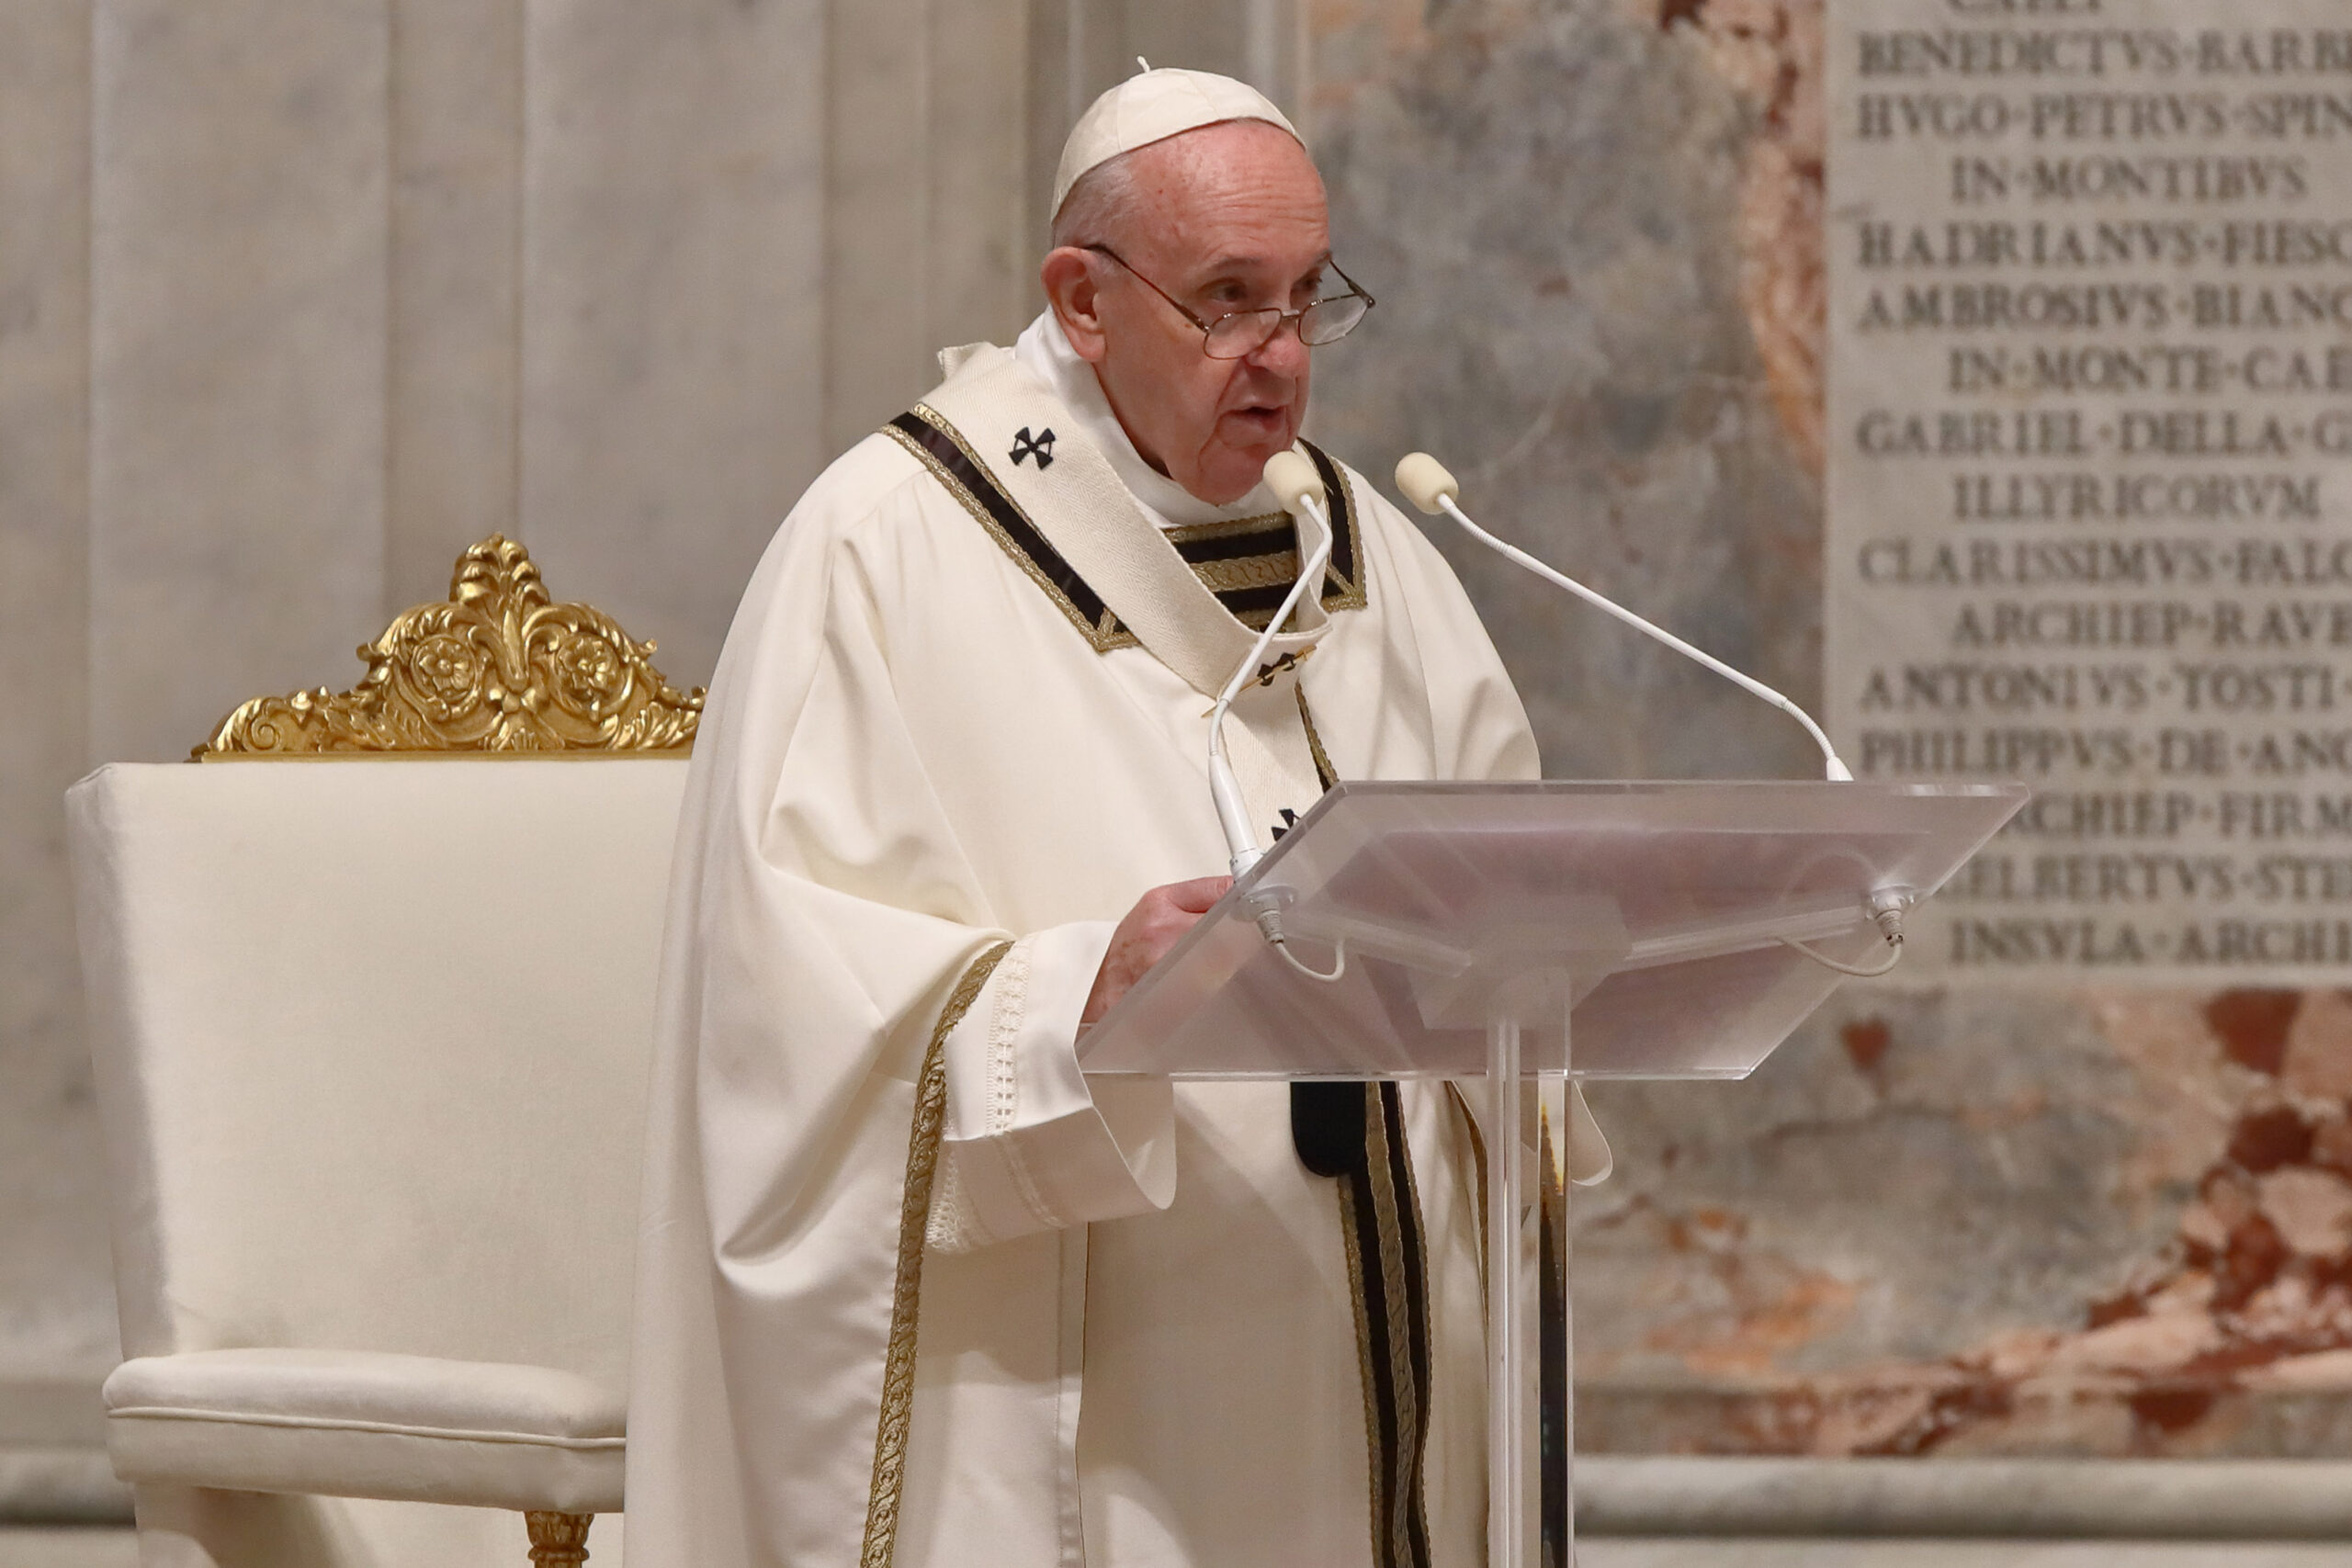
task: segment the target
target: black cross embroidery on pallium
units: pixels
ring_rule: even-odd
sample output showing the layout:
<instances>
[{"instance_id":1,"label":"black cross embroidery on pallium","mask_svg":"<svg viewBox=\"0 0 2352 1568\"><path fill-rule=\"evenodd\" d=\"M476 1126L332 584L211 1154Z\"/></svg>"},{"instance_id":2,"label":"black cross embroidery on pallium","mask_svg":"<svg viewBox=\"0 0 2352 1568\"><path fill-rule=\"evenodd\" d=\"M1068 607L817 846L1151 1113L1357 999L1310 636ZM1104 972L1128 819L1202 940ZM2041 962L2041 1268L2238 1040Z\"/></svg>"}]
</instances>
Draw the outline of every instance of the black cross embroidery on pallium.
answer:
<instances>
[{"instance_id":1,"label":"black cross embroidery on pallium","mask_svg":"<svg viewBox=\"0 0 2352 1568\"><path fill-rule=\"evenodd\" d=\"M1033 437L1029 427L1023 426L1017 433L1010 456L1014 466L1018 466L1024 457L1034 457L1040 470L1049 468L1053 460L1052 448L1056 439L1055 433L1048 427Z\"/></svg>"},{"instance_id":2,"label":"black cross embroidery on pallium","mask_svg":"<svg viewBox=\"0 0 2352 1568\"><path fill-rule=\"evenodd\" d=\"M1286 807L1281 809L1280 814L1283 822L1271 829L1272 838L1278 843L1289 830L1296 825L1298 815L1295 810Z\"/></svg>"}]
</instances>

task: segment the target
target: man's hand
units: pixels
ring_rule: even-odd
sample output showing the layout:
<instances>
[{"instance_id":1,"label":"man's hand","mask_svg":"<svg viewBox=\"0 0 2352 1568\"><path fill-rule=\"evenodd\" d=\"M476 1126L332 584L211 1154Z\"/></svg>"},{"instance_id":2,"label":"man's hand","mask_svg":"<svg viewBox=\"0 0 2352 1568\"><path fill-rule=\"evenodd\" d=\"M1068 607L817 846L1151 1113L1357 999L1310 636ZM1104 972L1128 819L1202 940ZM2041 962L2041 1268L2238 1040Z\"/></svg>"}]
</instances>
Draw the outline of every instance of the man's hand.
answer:
<instances>
[{"instance_id":1,"label":"man's hand","mask_svg":"<svg viewBox=\"0 0 2352 1568\"><path fill-rule=\"evenodd\" d=\"M1117 925L1080 1018L1080 1027L1091 1024L1106 1013L1231 886L1231 876L1219 875L1159 886L1147 892Z\"/></svg>"}]
</instances>

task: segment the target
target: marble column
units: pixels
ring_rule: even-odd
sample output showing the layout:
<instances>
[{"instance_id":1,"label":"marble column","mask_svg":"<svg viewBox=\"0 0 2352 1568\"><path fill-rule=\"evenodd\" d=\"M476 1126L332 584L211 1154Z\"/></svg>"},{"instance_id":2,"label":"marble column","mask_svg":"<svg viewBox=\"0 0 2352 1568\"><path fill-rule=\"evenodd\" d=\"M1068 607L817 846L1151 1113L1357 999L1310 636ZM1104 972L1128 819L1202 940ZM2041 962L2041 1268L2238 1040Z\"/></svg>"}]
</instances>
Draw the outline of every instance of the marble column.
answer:
<instances>
[{"instance_id":1,"label":"marble column","mask_svg":"<svg viewBox=\"0 0 2352 1568\"><path fill-rule=\"evenodd\" d=\"M102 0L96 13L91 164L90 624L92 750L96 757L160 760L179 756L243 696L350 675L355 631L379 620L383 601L389 126L386 0L220 0L196 7L161 0Z\"/></svg>"},{"instance_id":2,"label":"marble column","mask_svg":"<svg viewBox=\"0 0 2352 1568\"><path fill-rule=\"evenodd\" d=\"M96 1378L116 1355L98 1185L100 1167L80 1028L80 1000L59 796L87 759L88 583L84 531L87 518L89 0L21 0L0 9L0 1381Z\"/></svg>"},{"instance_id":3,"label":"marble column","mask_svg":"<svg viewBox=\"0 0 2352 1568\"><path fill-rule=\"evenodd\" d=\"M678 681L707 680L737 595L777 522L826 456L821 403L826 8L816 0L673 0L654 7L622 0L543 0L528 6L523 126L521 535L546 564L559 596L593 602L662 644L662 667Z\"/></svg>"},{"instance_id":4,"label":"marble column","mask_svg":"<svg viewBox=\"0 0 2352 1568\"><path fill-rule=\"evenodd\" d=\"M933 344L929 331L929 223L933 189L926 146L933 66L930 0L870 0L838 8L827 42L831 89L826 185L828 228L823 276L826 311L824 441L829 450L842 450L901 410L910 389L920 392Z\"/></svg>"},{"instance_id":5,"label":"marble column","mask_svg":"<svg viewBox=\"0 0 2352 1568\"><path fill-rule=\"evenodd\" d=\"M390 85L391 157L383 611L387 614L447 594L452 561L465 547L494 532L512 532L519 508L524 0L395 0L390 15Z\"/></svg>"}]
</instances>

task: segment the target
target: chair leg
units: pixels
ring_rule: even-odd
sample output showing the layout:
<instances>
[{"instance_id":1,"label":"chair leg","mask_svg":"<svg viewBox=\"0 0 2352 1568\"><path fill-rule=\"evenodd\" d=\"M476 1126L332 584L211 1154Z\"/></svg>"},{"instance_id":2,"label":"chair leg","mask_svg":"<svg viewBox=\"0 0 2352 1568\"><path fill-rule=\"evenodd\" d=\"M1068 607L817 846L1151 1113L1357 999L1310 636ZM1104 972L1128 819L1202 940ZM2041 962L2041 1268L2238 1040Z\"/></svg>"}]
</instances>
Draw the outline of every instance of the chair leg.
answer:
<instances>
[{"instance_id":1,"label":"chair leg","mask_svg":"<svg viewBox=\"0 0 2352 1568\"><path fill-rule=\"evenodd\" d=\"M526 1511L525 1517L531 1544L529 1558L537 1568L577 1568L590 1557L585 1543L594 1516L547 1511Z\"/></svg>"}]
</instances>

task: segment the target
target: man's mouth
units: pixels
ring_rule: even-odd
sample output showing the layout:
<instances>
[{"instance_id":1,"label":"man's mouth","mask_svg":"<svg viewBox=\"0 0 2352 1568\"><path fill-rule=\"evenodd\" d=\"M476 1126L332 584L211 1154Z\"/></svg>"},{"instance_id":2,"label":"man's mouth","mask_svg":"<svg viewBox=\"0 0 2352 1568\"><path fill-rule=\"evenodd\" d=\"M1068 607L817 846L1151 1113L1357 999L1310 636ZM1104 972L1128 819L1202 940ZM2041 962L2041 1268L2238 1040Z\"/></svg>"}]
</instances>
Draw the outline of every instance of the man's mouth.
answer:
<instances>
[{"instance_id":1,"label":"man's mouth","mask_svg":"<svg viewBox=\"0 0 2352 1568\"><path fill-rule=\"evenodd\" d=\"M1283 407L1260 405L1228 411L1226 418L1240 422L1254 438L1263 439L1278 437L1283 433L1288 418L1288 410Z\"/></svg>"}]
</instances>

